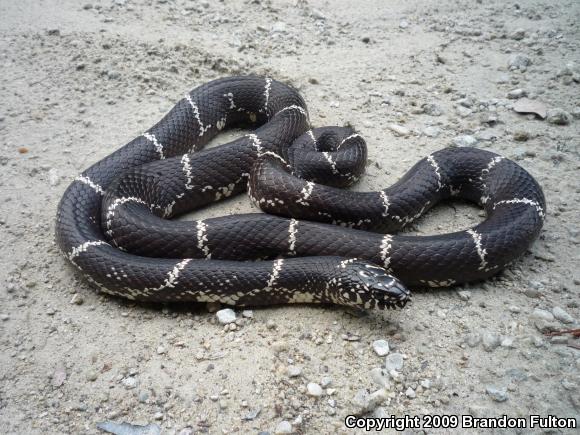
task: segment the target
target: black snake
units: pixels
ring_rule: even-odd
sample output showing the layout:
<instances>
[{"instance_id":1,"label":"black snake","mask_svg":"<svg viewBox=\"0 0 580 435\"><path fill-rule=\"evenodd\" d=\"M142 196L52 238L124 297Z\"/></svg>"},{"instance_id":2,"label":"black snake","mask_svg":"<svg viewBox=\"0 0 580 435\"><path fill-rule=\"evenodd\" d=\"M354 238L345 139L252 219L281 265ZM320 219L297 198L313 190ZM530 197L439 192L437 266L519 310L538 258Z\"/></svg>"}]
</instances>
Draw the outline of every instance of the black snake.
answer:
<instances>
[{"instance_id":1,"label":"black snake","mask_svg":"<svg viewBox=\"0 0 580 435\"><path fill-rule=\"evenodd\" d=\"M349 127L310 128L306 105L296 89L268 78L247 76L218 79L194 89L151 129L83 172L67 189L58 207L55 238L67 259L104 292L136 300L219 302L239 306L290 303L330 303L371 308L402 307L410 297L406 286L448 286L489 277L523 254L540 232L545 216L545 200L541 189L533 177L515 163L490 152L473 148L445 148L421 160L394 185L379 192L356 192L340 189L355 182L365 169L366 149L363 139ZM487 215L485 222L465 231L429 236L391 235L441 201L454 196L482 205ZM195 221L166 220L191 210L247 189L253 202L269 214L259 213L227 216ZM253 126L255 131L229 143L202 151L202 147L221 130L239 126Z\"/></svg>"}]
</instances>

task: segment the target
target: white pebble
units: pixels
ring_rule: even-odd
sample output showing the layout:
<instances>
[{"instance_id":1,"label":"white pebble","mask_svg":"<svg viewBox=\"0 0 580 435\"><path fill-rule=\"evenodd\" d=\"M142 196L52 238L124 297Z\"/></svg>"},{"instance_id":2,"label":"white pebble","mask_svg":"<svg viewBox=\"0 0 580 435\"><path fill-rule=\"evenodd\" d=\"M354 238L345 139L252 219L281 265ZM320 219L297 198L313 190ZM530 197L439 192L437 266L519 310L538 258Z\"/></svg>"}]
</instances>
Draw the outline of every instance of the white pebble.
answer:
<instances>
[{"instance_id":1,"label":"white pebble","mask_svg":"<svg viewBox=\"0 0 580 435\"><path fill-rule=\"evenodd\" d=\"M378 356L386 356L389 352L389 345L387 341L382 339L381 339L374 341L372 344L374 350Z\"/></svg>"},{"instance_id":2,"label":"white pebble","mask_svg":"<svg viewBox=\"0 0 580 435\"><path fill-rule=\"evenodd\" d=\"M389 355L386 357L386 368L388 372L395 371L400 371L403 367L404 361L403 363L403 358L402 354L398 353L394 353Z\"/></svg>"},{"instance_id":3,"label":"white pebble","mask_svg":"<svg viewBox=\"0 0 580 435\"><path fill-rule=\"evenodd\" d=\"M216 315L219 323L222 324L229 324L236 321L236 315L235 313L232 309L228 308L217 311Z\"/></svg>"},{"instance_id":4,"label":"white pebble","mask_svg":"<svg viewBox=\"0 0 580 435\"><path fill-rule=\"evenodd\" d=\"M283 420L277 425L275 430L274 433L278 435L285 434L289 434L293 433L293 429L291 423L285 420Z\"/></svg>"},{"instance_id":5,"label":"white pebble","mask_svg":"<svg viewBox=\"0 0 580 435\"><path fill-rule=\"evenodd\" d=\"M564 323L574 323L574 318L567 312L563 309L559 307L555 307L552 309L552 313L555 318Z\"/></svg>"},{"instance_id":6,"label":"white pebble","mask_svg":"<svg viewBox=\"0 0 580 435\"><path fill-rule=\"evenodd\" d=\"M323 395L323 390L321 386L319 384L315 383L309 383L307 386L307 391L308 395L315 397L319 397Z\"/></svg>"},{"instance_id":7,"label":"white pebble","mask_svg":"<svg viewBox=\"0 0 580 435\"><path fill-rule=\"evenodd\" d=\"M396 124L392 124L388 125L388 127L395 135L399 136L403 136L405 137L410 135L410 130L407 128L403 126Z\"/></svg>"}]
</instances>

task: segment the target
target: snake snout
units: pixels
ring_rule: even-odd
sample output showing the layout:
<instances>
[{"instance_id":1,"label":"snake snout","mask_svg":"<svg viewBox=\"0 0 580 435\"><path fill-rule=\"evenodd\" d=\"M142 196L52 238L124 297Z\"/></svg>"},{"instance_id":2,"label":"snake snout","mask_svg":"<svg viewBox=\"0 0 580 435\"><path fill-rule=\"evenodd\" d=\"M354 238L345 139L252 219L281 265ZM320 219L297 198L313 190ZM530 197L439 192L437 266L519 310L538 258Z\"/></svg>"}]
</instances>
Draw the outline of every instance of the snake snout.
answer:
<instances>
[{"instance_id":1,"label":"snake snout","mask_svg":"<svg viewBox=\"0 0 580 435\"><path fill-rule=\"evenodd\" d=\"M361 261L351 262L351 273L357 277L353 277L353 282L358 282L353 286L356 288L362 287L362 290L357 291L363 301L365 307L370 308L386 309L403 308L410 299L411 293L402 282L395 277L391 275L383 268Z\"/></svg>"},{"instance_id":2,"label":"snake snout","mask_svg":"<svg viewBox=\"0 0 580 435\"><path fill-rule=\"evenodd\" d=\"M367 284L371 290L372 297L375 297L377 308L382 309L386 309L403 308L410 299L411 295L410 291L406 288L402 282L395 277L387 273L385 269L367 265L367 269L372 268L374 275L369 283Z\"/></svg>"}]
</instances>

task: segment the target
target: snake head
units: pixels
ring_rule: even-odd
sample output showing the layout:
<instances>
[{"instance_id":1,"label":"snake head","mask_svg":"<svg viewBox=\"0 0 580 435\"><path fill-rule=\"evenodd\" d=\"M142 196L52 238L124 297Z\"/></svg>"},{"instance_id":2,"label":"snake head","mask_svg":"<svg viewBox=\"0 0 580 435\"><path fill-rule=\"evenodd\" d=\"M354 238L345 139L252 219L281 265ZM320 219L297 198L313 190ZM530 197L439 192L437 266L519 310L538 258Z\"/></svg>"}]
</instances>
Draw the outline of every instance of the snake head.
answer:
<instances>
[{"instance_id":1,"label":"snake head","mask_svg":"<svg viewBox=\"0 0 580 435\"><path fill-rule=\"evenodd\" d=\"M409 290L403 285L401 281L391 275L383 268L364 261L354 260L346 260L341 262L342 276L339 280L340 284L340 295L345 304L368 309L388 309L403 308L410 299L411 295Z\"/></svg>"}]
</instances>

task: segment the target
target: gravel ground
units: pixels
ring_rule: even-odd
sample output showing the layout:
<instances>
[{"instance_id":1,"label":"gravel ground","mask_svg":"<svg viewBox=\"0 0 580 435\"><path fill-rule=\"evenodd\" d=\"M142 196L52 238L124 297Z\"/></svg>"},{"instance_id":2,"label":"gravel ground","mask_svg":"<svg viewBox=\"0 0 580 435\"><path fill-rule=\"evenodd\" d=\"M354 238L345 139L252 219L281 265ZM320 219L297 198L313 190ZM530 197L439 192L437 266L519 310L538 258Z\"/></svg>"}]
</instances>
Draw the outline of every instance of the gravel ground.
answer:
<instances>
[{"instance_id":1,"label":"gravel ground","mask_svg":"<svg viewBox=\"0 0 580 435\"><path fill-rule=\"evenodd\" d=\"M271 0L196 1L184 0L1 0L0 5L0 239L0 425L3 433L100 433L99 422L150 424L149 433L344 433L344 417L351 413L383 415L456 414L526 416L532 413L580 418L580 352L577 341L565 336L548 337L543 332L580 327L579 264L580 3L573 0L498 1L409 0L375 1ZM445 146L478 146L516 160L541 182L549 204L545 230L526 256L491 281L457 288L416 292L412 303L402 311L357 313L334 307L297 306L235 311L236 321L224 325L204 306L172 307L137 305L96 293L61 258L53 239L56 204L72 177L152 125L190 88L215 78L241 73L266 74L296 86L307 100L314 126L353 124L367 139L370 159L366 174L356 190L383 189L396 181L415 161ZM410 228L411 233L431 234L466 228L484 219L478 208L462 203L444 203ZM197 213L196 217L251 211L247 197L238 197ZM545 104L548 119L516 113L512 108L524 98Z\"/></svg>"}]
</instances>

